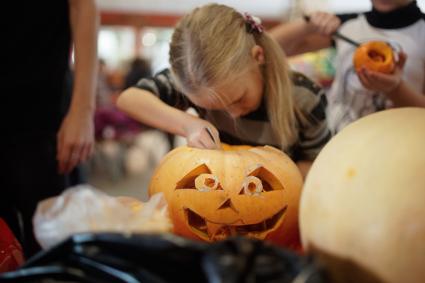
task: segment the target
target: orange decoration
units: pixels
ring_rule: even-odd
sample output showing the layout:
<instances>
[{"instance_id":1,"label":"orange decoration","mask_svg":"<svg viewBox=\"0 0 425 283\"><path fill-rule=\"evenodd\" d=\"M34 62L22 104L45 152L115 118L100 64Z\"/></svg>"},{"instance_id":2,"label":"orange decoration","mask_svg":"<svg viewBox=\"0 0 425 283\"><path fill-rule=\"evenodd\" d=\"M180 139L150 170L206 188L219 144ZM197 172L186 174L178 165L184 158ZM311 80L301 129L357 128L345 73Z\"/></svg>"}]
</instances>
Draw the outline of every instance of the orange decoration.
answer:
<instances>
[{"instance_id":1,"label":"orange decoration","mask_svg":"<svg viewBox=\"0 0 425 283\"><path fill-rule=\"evenodd\" d=\"M267 240L288 247L299 248L298 209L301 189L303 184L302 177L297 167L290 158L279 150L268 146L263 147L235 146L223 145L225 150L210 150L185 147L180 147L170 152L163 160L154 173L149 189L150 196L162 191L169 206L170 217L174 225L174 232L179 235L194 239L210 242L223 239L229 236L238 235Z\"/></svg>"},{"instance_id":2,"label":"orange decoration","mask_svg":"<svg viewBox=\"0 0 425 283\"><path fill-rule=\"evenodd\" d=\"M369 70L389 74L393 72L395 67L393 50L391 46L387 43L382 41L371 41L360 45L356 50L353 57L353 63L356 70L358 70L364 67Z\"/></svg>"}]
</instances>

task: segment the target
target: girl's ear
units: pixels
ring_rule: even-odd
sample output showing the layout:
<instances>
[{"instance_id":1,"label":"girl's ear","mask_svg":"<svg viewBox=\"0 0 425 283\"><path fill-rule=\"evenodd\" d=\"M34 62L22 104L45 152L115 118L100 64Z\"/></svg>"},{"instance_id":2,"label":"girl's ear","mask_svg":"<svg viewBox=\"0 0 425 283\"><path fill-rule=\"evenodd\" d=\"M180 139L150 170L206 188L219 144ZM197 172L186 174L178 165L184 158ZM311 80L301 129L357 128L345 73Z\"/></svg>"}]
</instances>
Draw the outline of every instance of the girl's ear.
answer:
<instances>
[{"instance_id":1,"label":"girl's ear","mask_svg":"<svg viewBox=\"0 0 425 283\"><path fill-rule=\"evenodd\" d=\"M262 65L265 63L264 50L261 46L257 45L256 45L252 48L251 53L252 58L259 64Z\"/></svg>"}]
</instances>

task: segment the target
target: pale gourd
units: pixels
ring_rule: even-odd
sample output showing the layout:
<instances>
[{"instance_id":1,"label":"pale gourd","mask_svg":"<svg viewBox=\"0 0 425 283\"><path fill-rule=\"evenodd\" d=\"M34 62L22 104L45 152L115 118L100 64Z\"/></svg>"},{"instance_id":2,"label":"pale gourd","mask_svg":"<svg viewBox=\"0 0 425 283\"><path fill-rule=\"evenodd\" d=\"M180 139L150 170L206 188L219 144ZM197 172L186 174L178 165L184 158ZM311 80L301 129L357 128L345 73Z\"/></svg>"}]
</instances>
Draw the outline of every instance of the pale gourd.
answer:
<instances>
[{"instance_id":1,"label":"pale gourd","mask_svg":"<svg viewBox=\"0 0 425 283\"><path fill-rule=\"evenodd\" d=\"M300 226L303 245L306 251L316 253L327 265L337 282L354 282L421 283L425 282L425 109L413 108L402 108L384 111L367 116L349 125L333 138L324 148L315 161L307 177L301 200L300 211Z\"/></svg>"}]
</instances>

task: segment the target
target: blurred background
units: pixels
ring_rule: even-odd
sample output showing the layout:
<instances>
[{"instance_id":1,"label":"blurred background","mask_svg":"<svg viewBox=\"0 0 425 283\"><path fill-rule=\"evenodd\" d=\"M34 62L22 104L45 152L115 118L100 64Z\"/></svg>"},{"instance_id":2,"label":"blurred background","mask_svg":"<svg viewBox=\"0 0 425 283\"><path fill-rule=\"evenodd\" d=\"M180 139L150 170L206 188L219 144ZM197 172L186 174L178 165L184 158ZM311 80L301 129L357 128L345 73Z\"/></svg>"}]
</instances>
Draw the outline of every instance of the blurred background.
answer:
<instances>
[{"instance_id":1,"label":"blurred background","mask_svg":"<svg viewBox=\"0 0 425 283\"><path fill-rule=\"evenodd\" d=\"M147 199L146 191L151 174L164 154L171 148L183 144L184 140L170 136L142 125L117 110L114 105L117 95L126 88L135 84L139 79L168 67L168 46L174 25L181 16L197 6L212 2L200 0L97 0L101 15L101 25L98 37L99 73L97 92L96 131L96 152L93 158L84 166L83 171L92 185L112 195L126 195L135 196L143 200ZM361 12L370 9L370 0L358 0L354 1L334 0L234 0L221 1L216 1L236 8L242 12L248 12L261 18L266 28L299 17L304 13L317 10L323 10L339 13ZM309 76L326 88L332 83L334 72L333 64L334 50L327 49L290 58L291 67ZM418 4L424 12L425 0L418 0Z\"/></svg>"}]
</instances>

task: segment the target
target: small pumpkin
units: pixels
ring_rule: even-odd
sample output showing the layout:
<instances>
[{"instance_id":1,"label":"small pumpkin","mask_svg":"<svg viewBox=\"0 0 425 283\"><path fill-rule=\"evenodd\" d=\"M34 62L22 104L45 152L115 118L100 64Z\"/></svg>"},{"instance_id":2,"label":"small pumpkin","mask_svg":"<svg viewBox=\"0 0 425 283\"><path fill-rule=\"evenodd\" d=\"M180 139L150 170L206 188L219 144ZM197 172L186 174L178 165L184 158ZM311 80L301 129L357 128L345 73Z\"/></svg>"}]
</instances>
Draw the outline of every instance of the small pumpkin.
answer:
<instances>
[{"instance_id":1,"label":"small pumpkin","mask_svg":"<svg viewBox=\"0 0 425 283\"><path fill-rule=\"evenodd\" d=\"M393 72L395 67L395 63L394 52L391 46L387 43L383 41L372 41L361 44L356 50L353 57L353 63L356 70L358 70L364 67L369 70L389 74Z\"/></svg>"},{"instance_id":2,"label":"small pumpkin","mask_svg":"<svg viewBox=\"0 0 425 283\"><path fill-rule=\"evenodd\" d=\"M425 110L418 108L399 108L379 112L365 117L349 125L334 137L323 149L314 162L308 175L304 186L300 209L300 219L301 237L305 250L314 253L324 260L336 282L375 282L396 283L401 282L420 283L425 282L425 156L424 151L425 129Z\"/></svg>"},{"instance_id":3,"label":"small pumpkin","mask_svg":"<svg viewBox=\"0 0 425 283\"><path fill-rule=\"evenodd\" d=\"M209 242L220 240L233 235L242 235L259 239L269 240L278 244L296 248L299 246L298 220L298 209L302 180L301 175L297 167L290 158L279 150L268 146L252 148L248 146L232 147L225 145L223 150L211 150L186 147L180 147L170 152L159 165L153 175L149 188L150 196L162 191L168 203L170 216L174 226L174 232L179 235Z\"/></svg>"}]
</instances>

